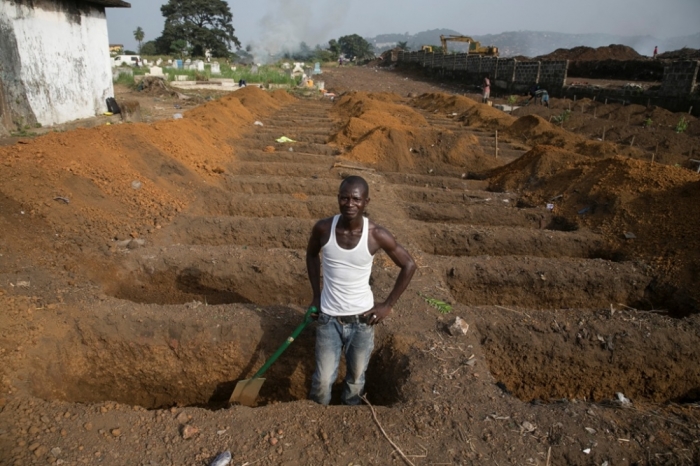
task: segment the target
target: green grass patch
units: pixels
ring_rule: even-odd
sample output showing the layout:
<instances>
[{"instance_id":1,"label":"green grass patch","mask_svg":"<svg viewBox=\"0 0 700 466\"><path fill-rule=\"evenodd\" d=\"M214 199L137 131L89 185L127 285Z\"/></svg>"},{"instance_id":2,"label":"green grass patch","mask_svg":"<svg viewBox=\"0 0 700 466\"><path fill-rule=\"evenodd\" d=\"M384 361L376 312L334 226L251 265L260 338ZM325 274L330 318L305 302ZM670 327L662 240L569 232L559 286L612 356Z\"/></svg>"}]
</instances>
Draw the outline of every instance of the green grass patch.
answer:
<instances>
[{"instance_id":1,"label":"green grass patch","mask_svg":"<svg viewBox=\"0 0 700 466\"><path fill-rule=\"evenodd\" d=\"M129 87L133 87L135 84L134 76L129 74L123 73L116 78L118 79L113 80L113 83L116 84L124 85Z\"/></svg>"}]
</instances>

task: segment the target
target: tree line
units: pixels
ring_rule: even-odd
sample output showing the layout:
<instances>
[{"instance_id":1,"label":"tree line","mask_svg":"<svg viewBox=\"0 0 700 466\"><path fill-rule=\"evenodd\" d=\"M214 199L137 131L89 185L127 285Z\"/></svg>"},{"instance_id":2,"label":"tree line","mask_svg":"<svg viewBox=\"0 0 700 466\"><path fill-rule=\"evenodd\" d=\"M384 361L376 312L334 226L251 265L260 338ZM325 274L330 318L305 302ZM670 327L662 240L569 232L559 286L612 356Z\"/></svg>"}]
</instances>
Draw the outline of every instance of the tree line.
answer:
<instances>
[{"instance_id":1,"label":"tree line","mask_svg":"<svg viewBox=\"0 0 700 466\"><path fill-rule=\"evenodd\" d=\"M250 58L251 46L243 48L235 34L235 30L232 24L233 16L227 2L223 0L170 0L160 8L165 20L162 34L154 40L144 42L146 32L139 26L134 32L134 37L139 45L139 53L143 55L167 55L201 57L208 51L212 57L227 58ZM317 44L313 49L303 41L295 50L283 53L279 58L307 61L329 61L336 60L341 56L359 61L374 58L373 46L359 35L353 34L330 40L326 49Z\"/></svg>"}]
</instances>

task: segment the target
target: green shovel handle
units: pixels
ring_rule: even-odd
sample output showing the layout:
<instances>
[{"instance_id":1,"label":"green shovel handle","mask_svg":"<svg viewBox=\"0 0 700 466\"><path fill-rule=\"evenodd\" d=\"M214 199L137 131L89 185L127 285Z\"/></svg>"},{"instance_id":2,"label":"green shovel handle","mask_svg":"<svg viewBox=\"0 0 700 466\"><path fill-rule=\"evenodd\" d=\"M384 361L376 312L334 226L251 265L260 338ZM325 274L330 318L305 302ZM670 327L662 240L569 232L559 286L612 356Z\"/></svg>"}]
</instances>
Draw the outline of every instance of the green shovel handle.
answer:
<instances>
[{"instance_id":1,"label":"green shovel handle","mask_svg":"<svg viewBox=\"0 0 700 466\"><path fill-rule=\"evenodd\" d=\"M298 325L294 331L276 351L255 374L250 380L256 379L263 375L266 371L298 336L310 322L312 322L311 314L318 313L318 310L316 306L311 306L305 313L302 323Z\"/></svg>"}]
</instances>

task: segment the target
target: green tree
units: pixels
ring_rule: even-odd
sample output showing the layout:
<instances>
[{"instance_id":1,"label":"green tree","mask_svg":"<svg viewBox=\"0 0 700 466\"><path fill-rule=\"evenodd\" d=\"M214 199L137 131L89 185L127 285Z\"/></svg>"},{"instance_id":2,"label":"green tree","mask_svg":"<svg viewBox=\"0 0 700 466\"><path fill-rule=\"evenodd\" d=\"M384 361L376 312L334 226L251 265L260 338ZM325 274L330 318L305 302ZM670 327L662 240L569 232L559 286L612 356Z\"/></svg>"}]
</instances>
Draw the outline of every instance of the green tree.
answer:
<instances>
[{"instance_id":1,"label":"green tree","mask_svg":"<svg viewBox=\"0 0 700 466\"><path fill-rule=\"evenodd\" d=\"M187 41L183 39L179 39L174 41L170 45L170 52L181 57L181 58L189 52L188 47Z\"/></svg>"},{"instance_id":2,"label":"green tree","mask_svg":"<svg viewBox=\"0 0 700 466\"><path fill-rule=\"evenodd\" d=\"M165 19L165 23L162 35L155 42L160 53L167 53L172 50L173 43L177 41L185 41L193 56L204 56L204 50L209 49L214 57L224 57L229 55L231 44L240 50L241 45L238 39L234 34L232 23L233 16L227 2L223 0L170 0L160 8ZM185 51L179 42L176 49Z\"/></svg>"},{"instance_id":3,"label":"green tree","mask_svg":"<svg viewBox=\"0 0 700 466\"><path fill-rule=\"evenodd\" d=\"M372 58L374 57L373 49L371 44L357 34L351 34L353 35L343 36L338 39L338 44L342 53L351 58L356 58L356 60L362 60Z\"/></svg>"},{"instance_id":4,"label":"green tree","mask_svg":"<svg viewBox=\"0 0 700 466\"><path fill-rule=\"evenodd\" d=\"M316 45L316 46L313 52L313 61L319 61L324 62L333 61L336 59L333 55L331 51L323 49L320 45Z\"/></svg>"},{"instance_id":5,"label":"green tree","mask_svg":"<svg viewBox=\"0 0 700 466\"><path fill-rule=\"evenodd\" d=\"M156 42L152 40L144 43L140 48L140 53L141 55L150 56L157 55Z\"/></svg>"},{"instance_id":6,"label":"green tree","mask_svg":"<svg viewBox=\"0 0 700 466\"><path fill-rule=\"evenodd\" d=\"M410 47L408 45L407 41L401 41L397 43L397 48L399 48L405 51L410 51Z\"/></svg>"},{"instance_id":7,"label":"green tree","mask_svg":"<svg viewBox=\"0 0 700 466\"><path fill-rule=\"evenodd\" d=\"M299 45L298 50L292 53L291 55L291 59L304 61L311 59L313 56L313 51L306 43L302 41Z\"/></svg>"},{"instance_id":8,"label":"green tree","mask_svg":"<svg viewBox=\"0 0 700 466\"><path fill-rule=\"evenodd\" d=\"M332 40L329 40L329 46L328 50L330 51L332 55L334 60L337 59L341 52L339 43L334 39L330 39Z\"/></svg>"},{"instance_id":9,"label":"green tree","mask_svg":"<svg viewBox=\"0 0 700 466\"><path fill-rule=\"evenodd\" d=\"M141 53L142 46L142 42L145 36L143 29L139 26L133 33L136 40L139 44L139 53Z\"/></svg>"}]
</instances>

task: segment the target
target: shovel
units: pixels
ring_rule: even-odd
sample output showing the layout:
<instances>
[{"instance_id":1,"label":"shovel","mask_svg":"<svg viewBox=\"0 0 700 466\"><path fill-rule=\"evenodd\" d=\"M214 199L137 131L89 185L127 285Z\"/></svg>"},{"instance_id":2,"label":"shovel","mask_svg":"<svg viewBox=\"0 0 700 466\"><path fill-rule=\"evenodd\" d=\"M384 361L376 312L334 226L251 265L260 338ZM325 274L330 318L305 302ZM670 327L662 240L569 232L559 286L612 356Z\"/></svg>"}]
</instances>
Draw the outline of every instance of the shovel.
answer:
<instances>
[{"instance_id":1,"label":"shovel","mask_svg":"<svg viewBox=\"0 0 700 466\"><path fill-rule=\"evenodd\" d=\"M265 379L261 377L266 371L299 335L312 320L311 315L319 311L315 306L311 306L306 312L302 323L298 325L293 332L277 350L254 375L251 379L242 380L237 383L230 399L230 403L238 403L250 407L255 406L260 389L264 383Z\"/></svg>"}]
</instances>

